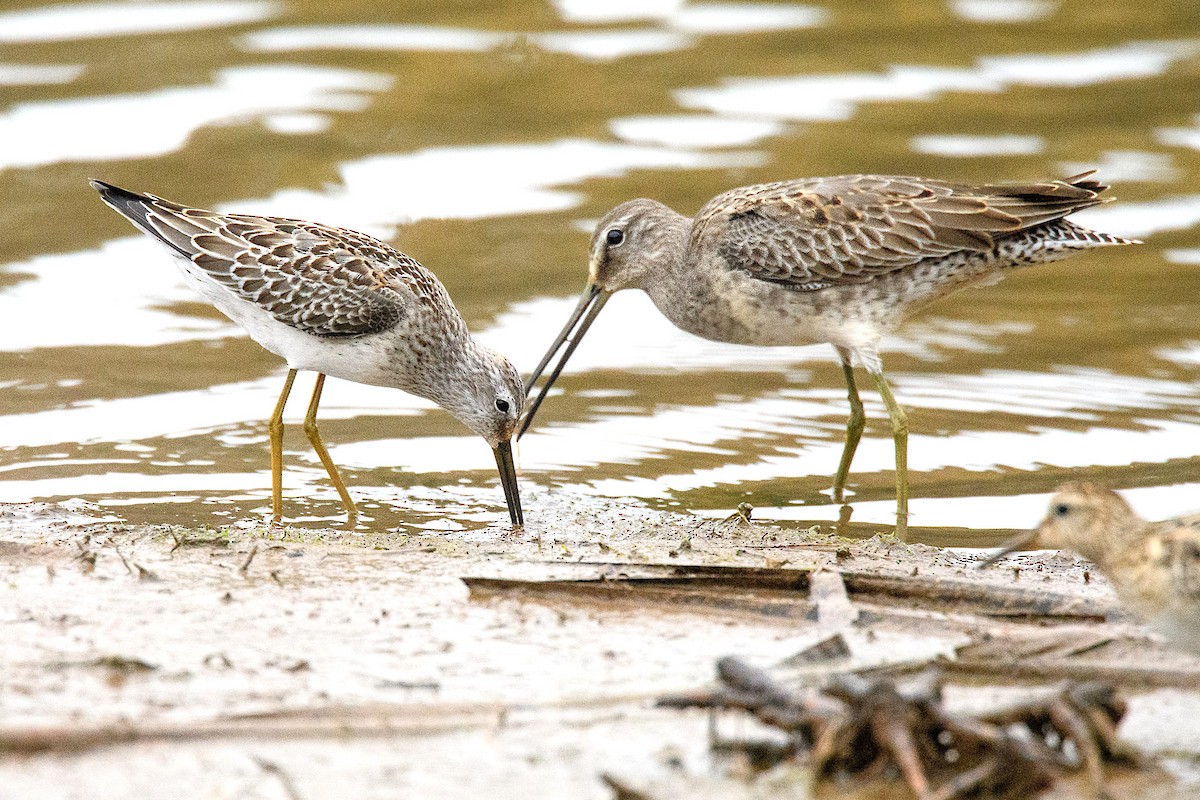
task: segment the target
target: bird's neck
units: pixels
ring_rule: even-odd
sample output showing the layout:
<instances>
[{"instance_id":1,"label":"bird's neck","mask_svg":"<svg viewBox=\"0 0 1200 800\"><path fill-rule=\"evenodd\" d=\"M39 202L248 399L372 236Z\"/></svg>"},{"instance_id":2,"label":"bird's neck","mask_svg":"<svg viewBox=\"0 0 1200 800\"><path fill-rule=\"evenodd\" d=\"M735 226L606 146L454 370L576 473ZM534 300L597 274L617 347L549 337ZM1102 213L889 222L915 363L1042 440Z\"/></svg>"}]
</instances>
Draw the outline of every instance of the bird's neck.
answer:
<instances>
[{"instance_id":1,"label":"bird's neck","mask_svg":"<svg viewBox=\"0 0 1200 800\"><path fill-rule=\"evenodd\" d=\"M645 266L639 271L636 286L650 292L675 283L679 275L685 270L692 227L692 220L681 215L664 206L643 235L641 263Z\"/></svg>"},{"instance_id":2,"label":"bird's neck","mask_svg":"<svg viewBox=\"0 0 1200 800\"><path fill-rule=\"evenodd\" d=\"M472 402L475 384L486 360L483 348L468 334L464 337L430 338L423 348L397 350L394 356L394 387L434 402L458 417L457 409Z\"/></svg>"},{"instance_id":3,"label":"bird's neck","mask_svg":"<svg viewBox=\"0 0 1200 800\"><path fill-rule=\"evenodd\" d=\"M666 208L661 218L654 227L652 236L645 246L645 266L636 285L647 293L663 315L685 331L690 329L689 321L694 320L701 307L711 303L712 292L708 290L709 276L693 269L690 248L692 220Z\"/></svg>"},{"instance_id":4,"label":"bird's neck","mask_svg":"<svg viewBox=\"0 0 1200 800\"><path fill-rule=\"evenodd\" d=\"M1097 530L1094 536L1079 544L1078 549L1079 554L1093 562L1102 570L1106 570L1128 558L1131 552L1143 546L1145 537L1153 527L1130 509L1124 507L1113 519L1107 520L1103 530Z\"/></svg>"},{"instance_id":5,"label":"bird's neck","mask_svg":"<svg viewBox=\"0 0 1200 800\"><path fill-rule=\"evenodd\" d=\"M661 226L655 260L643 275L640 284L663 315L680 329L709 340L729 342L751 342L753 338L733 311L730 304L734 301L724 282L728 280L729 270L722 267L717 257L697 258L691 249L692 220L673 213L670 224Z\"/></svg>"}]
</instances>

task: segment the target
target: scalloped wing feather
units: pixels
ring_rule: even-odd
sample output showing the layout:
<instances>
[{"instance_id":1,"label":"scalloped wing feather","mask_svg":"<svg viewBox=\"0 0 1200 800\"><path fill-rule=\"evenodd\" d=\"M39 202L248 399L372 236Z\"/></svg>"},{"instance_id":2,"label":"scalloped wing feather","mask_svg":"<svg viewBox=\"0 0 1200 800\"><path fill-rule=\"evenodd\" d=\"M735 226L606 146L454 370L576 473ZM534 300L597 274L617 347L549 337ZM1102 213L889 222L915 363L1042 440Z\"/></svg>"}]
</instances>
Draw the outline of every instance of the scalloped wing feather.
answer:
<instances>
[{"instance_id":1,"label":"scalloped wing feather","mask_svg":"<svg viewBox=\"0 0 1200 800\"><path fill-rule=\"evenodd\" d=\"M359 336L382 332L397 324L406 314L406 305L413 300L435 308L445 293L436 279L415 260L379 240L354 231L291 219L238 214L226 215L182 206L147 194L144 198L140 226L192 261L211 279L243 299L258 305L279 321L316 336Z\"/></svg>"},{"instance_id":2,"label":"scalloped wing feather","mask_svg":"<svg viewBox=\"0 0 1200 800\"><path fill-rule=\"evenodd\" d=\"M743 187L718 195L697 214L691 244L694 253L714 248L731 268L743 270L756 277L810 291L840 284L864 283L879 275L900 270L927 259L962 251L986 252L995 246L997 240L1101 202L1098 195L1108 187L1082 174L1064 180L1039 183L969 186L919 178L865 175L805 179Z\"/></svg>"}]
</instances>

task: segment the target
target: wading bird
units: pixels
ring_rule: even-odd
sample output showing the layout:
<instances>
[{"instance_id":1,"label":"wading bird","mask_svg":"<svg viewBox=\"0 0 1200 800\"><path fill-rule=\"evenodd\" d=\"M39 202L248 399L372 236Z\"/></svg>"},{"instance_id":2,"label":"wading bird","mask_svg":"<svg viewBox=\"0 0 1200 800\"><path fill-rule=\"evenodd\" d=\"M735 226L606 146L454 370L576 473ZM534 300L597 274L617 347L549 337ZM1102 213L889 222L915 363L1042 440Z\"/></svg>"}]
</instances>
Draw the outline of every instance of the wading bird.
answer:
<instances>
[{"instance_id":1,"label":"wading bird","mask_svg":"<svg viewBox=\"0 0 1200 800\"><path fill-rule=\"evenodd\" d=\"M649 198L628 201L611 210L597 226L591 242L588 283L578 306L526 384L529 392L557 352L568 343L524 419L518 438L529 426L546 394L611 294L626 288L644 289L662 314L680 329L710 340L760 346L830 343L838 353L848 390L850 416L833 488L834 501L842 502L847 476L865 423L852 367L860 364L871 376L889 413L895 446L898 536L908 529L907 420L884 376L878 350L880 339L895 330L906 315L955 290L999 279L1010 268L1063 258L1079 251L1133 241L1089 230L1063 218L1100 202L1106 186L1085 173L1061 180L1022 184L964 185L923 178L867 175L812 178L742 187L717 195L690 219Z\"/></svg>"},{"instance_id":2,"label":"wading bird","mask_svg":"<svg viewBox=\"0 0 1200 800\"><path fill-rule=\"evenodd\" d=\"M326 375L361 383L401 389L437 403L489 443L494 453L513 526L524 525L510 443L524 404L524 388L518 373L508 359L475 342L441 282L417 261L373 237L350 230L284 218L219 213L186 207L152 195L137 194L93 179L104 202L172 252L188 283L262 346L286 360L289 370L269 424L274 522L282 517L282 449L284 408L298 370L313 370L318 376L303 427L346 508L350 526L357 522L357 509L318 433L316 415Z\"/></svg>"}]
</instances>

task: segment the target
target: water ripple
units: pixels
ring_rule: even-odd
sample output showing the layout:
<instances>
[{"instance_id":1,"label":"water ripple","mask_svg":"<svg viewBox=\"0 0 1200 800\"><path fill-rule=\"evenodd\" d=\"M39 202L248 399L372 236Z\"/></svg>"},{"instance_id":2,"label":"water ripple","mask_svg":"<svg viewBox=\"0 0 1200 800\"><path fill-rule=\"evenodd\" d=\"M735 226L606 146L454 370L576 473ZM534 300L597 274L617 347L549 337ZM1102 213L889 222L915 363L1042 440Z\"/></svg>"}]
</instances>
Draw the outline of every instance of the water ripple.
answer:
<instances>
[{"instance_id":1,"label":"water ripple","mask_svg":"<svg viewBox=\"0 0 1200 800\"><path fill-rule=\"evenodd\" d=\"M69 161L105 161L156 157L183 150L190 136L206 126L259 119L275 113L313 111L362 111L370 102L369 93L383 91L392 84L392 76L352 70L282 64L221 69L212 85L163 88L144 93L21 103L0 114L0 141L7 143L0 150L0 170L33 167Z\"/></svg>"},{"instance_id":2,"label":"water ripple","mask_svg":"<svg viewBox=\"0 0 1200 800\"><path fill-rule=\"evenodd\" d=\"M20 43L65 41L193 30L258 22L271 18L279 12L280 4L273 2L253 2L246 0L173 0L169 2L132 2L47 6L0 14L0 43Z\"/></svg>"},{"instance_id":3,"label":"water ripple","mask_svg":"<svg viewBox=\"0 0 1200 800\"><path fill-rule=\"evenodd\" d=\"M82 65L56 65L48 64L44 65L0 63L0 86L22 86L64 84L74 81L85 71L86 67Z\"/></svg>"},{"instance_id":4,"label":"water ripple","mask_svg":"<svg viewBox=\"0 0 1200 800\"><path fill-rule=\"evenodd\" d=\"M863 103L897 101L927 101L949 91L995 93L1011 86L1087 86L1106 82L1159 75L1174 63L1195 56L1200 50L1200 40L1172 40L1155 42L1138 42L1074 53L1049 54L1035 53L978 58L973 69L909 65L895 66L882 73L811 75L777 78L729 78L720 87L677 90L676 97L682 106L735 115L756 115L771 119L826 121L850 119Z\"/></svg>"}]
</instances>

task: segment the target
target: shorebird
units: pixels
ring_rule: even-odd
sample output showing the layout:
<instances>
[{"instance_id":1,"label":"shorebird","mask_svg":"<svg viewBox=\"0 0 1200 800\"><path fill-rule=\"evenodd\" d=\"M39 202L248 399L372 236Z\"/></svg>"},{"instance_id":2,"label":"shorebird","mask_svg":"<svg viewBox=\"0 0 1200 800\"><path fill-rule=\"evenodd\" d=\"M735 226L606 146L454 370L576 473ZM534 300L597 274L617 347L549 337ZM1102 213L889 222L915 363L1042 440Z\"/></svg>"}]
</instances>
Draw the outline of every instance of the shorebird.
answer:
<instances>
[{"instance_id":1,"label":"shorebird","mask_svg":"<svg viewBox=\"0 0 1200 800\"><path fill-rule=\"evenodd\" d=\"M1118 493L1091 483L1074 481L1059 487L1050 503L1048 513L1037 528L1013 538L978 566L983 569L1016 549L1068 549L1093 562L1111 582L1123 606L1181 648L1200 653L1200 513L1165 521L1149 522L1138 516Z\"/></svg>"},{"instance_id":2,"label":"shorebird","mask_svg":"<svg viewBox=\"0 0 1200 800\"><path fill-rule=\"evenodd\" d=\"M690 219L655 201L641 198L618 205L600 221L591 240L588 283L578 305L526 384L529 391L565 342L561 357L527 412L517 438L528 428L545 396L612 292L640 287L675 326L709 340L761 346L831 343L838 355L847 385L850 415L833 489L834 500L842 503L846 480L866 420L854 378L853 366L863 366L875 383L889 414L895 447L898 536L907 531L907 419L884 376L878 350L880 338L896 329L906 315L957 289L998 280L1008 268L1063 258L1078 251L1134 241L1092 231L1063 218L1104 201L1099 196L1107 187L1085 173L1065 179L1023 184L964 185L923 178L867 175L812 178L742 187L717 195Z\"/></svg>"},{"instance_id":3,"label":"shorebird","mask_svg":"<svg viewBox=\"0 0 1200 800\"><path fill-rule=\"evenodd\" d=\"M518 372L506 358L475 342L441 282L417 261L377 239L355 231L292 219L215 212L190 208L147 194L139 194L93 179L104 202L172 252L188 283L219 310L244 328L256 342L287 361L288 374L269 423L273 521L282 519L282 463L283 411L298 370L316 371L317 378L303 428L347 509L349 526L357 521L357 509L319 435L316 418L326 374L354 382L397 388L435 402L487 441L494 451L512 525L524 525L510 443L524 404L524 388Z\"/></svg>"}]
</instances>

